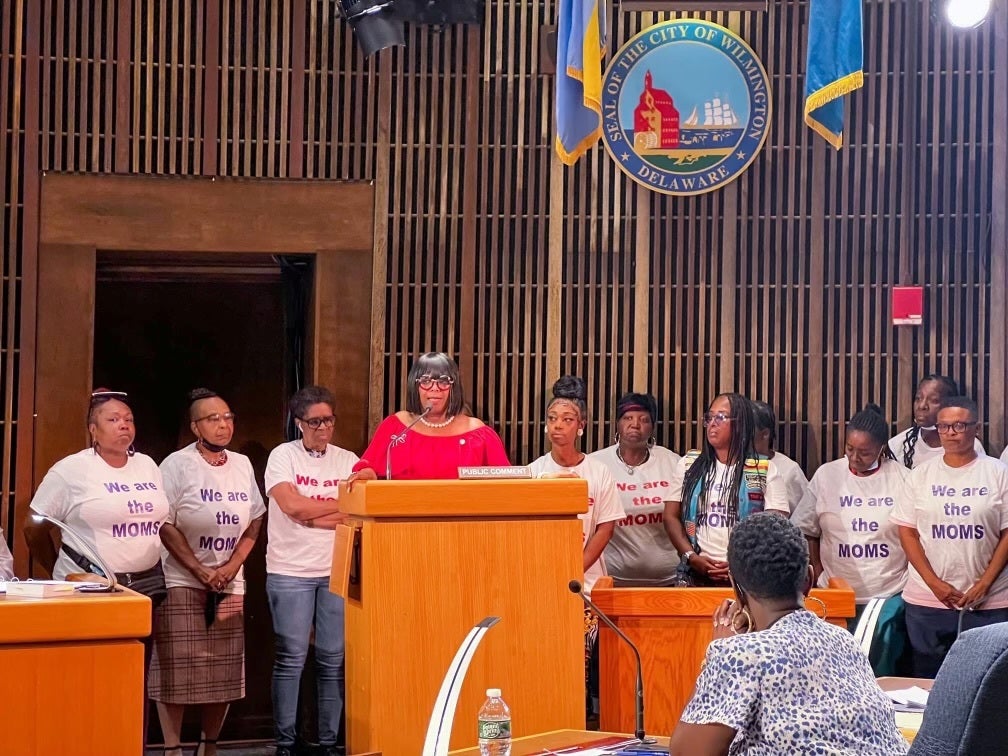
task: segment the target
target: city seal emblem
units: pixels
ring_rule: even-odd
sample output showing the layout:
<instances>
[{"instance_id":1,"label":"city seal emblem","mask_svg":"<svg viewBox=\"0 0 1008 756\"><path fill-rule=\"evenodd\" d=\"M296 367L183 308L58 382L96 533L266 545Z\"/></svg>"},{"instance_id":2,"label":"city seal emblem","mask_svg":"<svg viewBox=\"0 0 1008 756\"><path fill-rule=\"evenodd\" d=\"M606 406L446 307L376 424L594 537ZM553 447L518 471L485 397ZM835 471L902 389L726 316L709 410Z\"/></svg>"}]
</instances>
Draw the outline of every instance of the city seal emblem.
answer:
<instances>
[{"instance_id":1,"label":"city seal emblem","mask_svg":"<svg viewBox=\"0 0 1008 756\"><path fill-rule=\"evenodd\" d=\"M616 163L632 180L657 191L682 197L716 190L736 178L748 167L764 144L771 119L771 98L767 73L751 48L730 30L717 24L694 19L674 19L646 28L630 40L613 58L604 76L602 97L603 141Z\"/></svg>"}]
</instances>

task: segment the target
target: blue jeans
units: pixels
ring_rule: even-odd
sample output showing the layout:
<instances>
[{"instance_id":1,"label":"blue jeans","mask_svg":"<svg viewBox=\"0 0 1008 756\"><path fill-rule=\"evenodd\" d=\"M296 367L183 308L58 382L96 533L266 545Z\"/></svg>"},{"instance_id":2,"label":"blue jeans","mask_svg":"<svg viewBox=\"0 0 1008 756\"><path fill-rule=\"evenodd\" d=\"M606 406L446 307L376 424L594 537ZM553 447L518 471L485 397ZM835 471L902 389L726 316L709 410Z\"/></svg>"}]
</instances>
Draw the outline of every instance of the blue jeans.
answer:
<instances>
[{"instance_id":1,"label":"blue jeans","mask_svg":"<svg viewBox=\"0 0 1008 756\"><path fill-rule=\"evenodd\" d=\"M337 738L343 706L344 668L344 603L342 597L329 592L329 577L307 578L267 573L266 587L276 640L276 650L272 681L272 701L277 745L293 747L296 739L296 722L300 681L308 651L311 628L315 625L315 656L317 672L318 718L319 740L322 745L335 745Z\"/></svg>"}]
</instances>

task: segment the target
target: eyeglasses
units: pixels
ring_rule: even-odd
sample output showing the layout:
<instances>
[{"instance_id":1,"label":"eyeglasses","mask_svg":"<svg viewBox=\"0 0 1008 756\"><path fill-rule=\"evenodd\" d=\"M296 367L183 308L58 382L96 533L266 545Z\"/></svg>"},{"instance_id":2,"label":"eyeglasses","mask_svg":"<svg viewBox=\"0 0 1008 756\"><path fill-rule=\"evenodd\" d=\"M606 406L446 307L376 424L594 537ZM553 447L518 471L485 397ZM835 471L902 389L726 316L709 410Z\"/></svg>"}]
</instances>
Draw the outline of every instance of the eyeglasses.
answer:
<instances>
[{"instance_id":1,"label":"eyeglasses","mask_svg":"<svg viewBox=\"0 0 1008 756\"><path fill-rule=\"evenodd\" d=\"M948 434L952 432L958 434L962 433L968 428L977 425L979 421L966 422L962 421L957 421L952 423L943 423L939 422L935 424L936 429L939 434Z\"/></svg>"},{"instance_id":2,"label":"eyeglasses","mask_svg":"<svg viewBox=\"0 0 1008 756\"><path fill-rule=\"evenodd\" d=\"M236 413L232 412L226 413L216 413L197 419L195 422L209 421L213 424L217 424L222 421L226 423L233 423L236 418Z\"/></svg>"},{"instance_id":3,"label":"eyeglasses","mask_svg":"<svg viewBox=\"0 0 1008 756\"><path fill-rule=\"evenodd\" d=\"M310 418L300 418L302 422L309 426L313 430L318 430L321 426L329 427L333 427L335 423L335 416L329 416Z\"/></svg>"},{"instance_id":4,"label":"eyeglasses","mask_svg":"<svg viewBox=\"0 0 1008 756\"><path fill-rule=\"evenodd\" d=\"M703 424L705 427L713 425L714 427L719 426L728 421L736 419L735 416L728 415L723 412L712 413L708 412L703 415Z\"/></svg>"},{"instance_id":5,"label":"eyeglasses","mask_svg":"<svg viewBox=\"0 0 1008 756\"><path fill-rule=\"evenodd\" d=\"M439 390L449 390L454 383L454 378L447 375L435 376L424 375L416 379L418 386L425 390L430 390L436 384Z\"/></svg>"}]
</instances>

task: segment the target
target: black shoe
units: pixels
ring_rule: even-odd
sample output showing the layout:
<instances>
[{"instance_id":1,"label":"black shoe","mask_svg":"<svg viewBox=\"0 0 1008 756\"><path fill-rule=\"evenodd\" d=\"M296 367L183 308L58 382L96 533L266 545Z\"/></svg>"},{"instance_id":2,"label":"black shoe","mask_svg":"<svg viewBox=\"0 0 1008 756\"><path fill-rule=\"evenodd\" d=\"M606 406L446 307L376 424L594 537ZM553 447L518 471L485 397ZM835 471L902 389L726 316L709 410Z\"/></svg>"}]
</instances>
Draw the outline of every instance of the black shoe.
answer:
<instances>
[{"instance_id":1,"label":"black shoe","mask_svg":"<svg viewBox=\"0 0 1008 756\"><path fill-rule=\"evenodd\" d=\"M323 756L345 756L345 749L336 745L323 745L319 753Z\"/></svg>"},{"instance_id":2,"label":"black shoe","mask_svg":"<svg viewBox=\"0 0 1008 756\"><path fill-rule=\"evenodd\" d=\"M294 751L292 747L286 746L282 746L278 745L276 749L275 756L294 756Z\"/></svg>"}]
</instances>

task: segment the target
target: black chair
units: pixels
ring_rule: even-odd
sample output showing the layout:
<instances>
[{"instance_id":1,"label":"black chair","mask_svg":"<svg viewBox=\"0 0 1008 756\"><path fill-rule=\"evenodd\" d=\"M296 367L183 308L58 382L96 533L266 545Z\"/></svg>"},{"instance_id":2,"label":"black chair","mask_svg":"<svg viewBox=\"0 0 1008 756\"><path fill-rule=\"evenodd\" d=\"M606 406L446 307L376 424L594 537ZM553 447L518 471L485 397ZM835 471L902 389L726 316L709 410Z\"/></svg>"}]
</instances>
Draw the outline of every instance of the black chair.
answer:
<instances>
[{"instance_id":1,"label":"black chair","mask_svg":"<svg viewBox=\"0 0 1008 756\"><path fill-rule=\"evenodd\" d=\"M1008 697L1008 623L1000 623L963 632L952 646L936 677L923 718L922 725L907 756L1002 756L1008 752L1004 728L1005 708Z\"/></svg>"}]
</instances>

